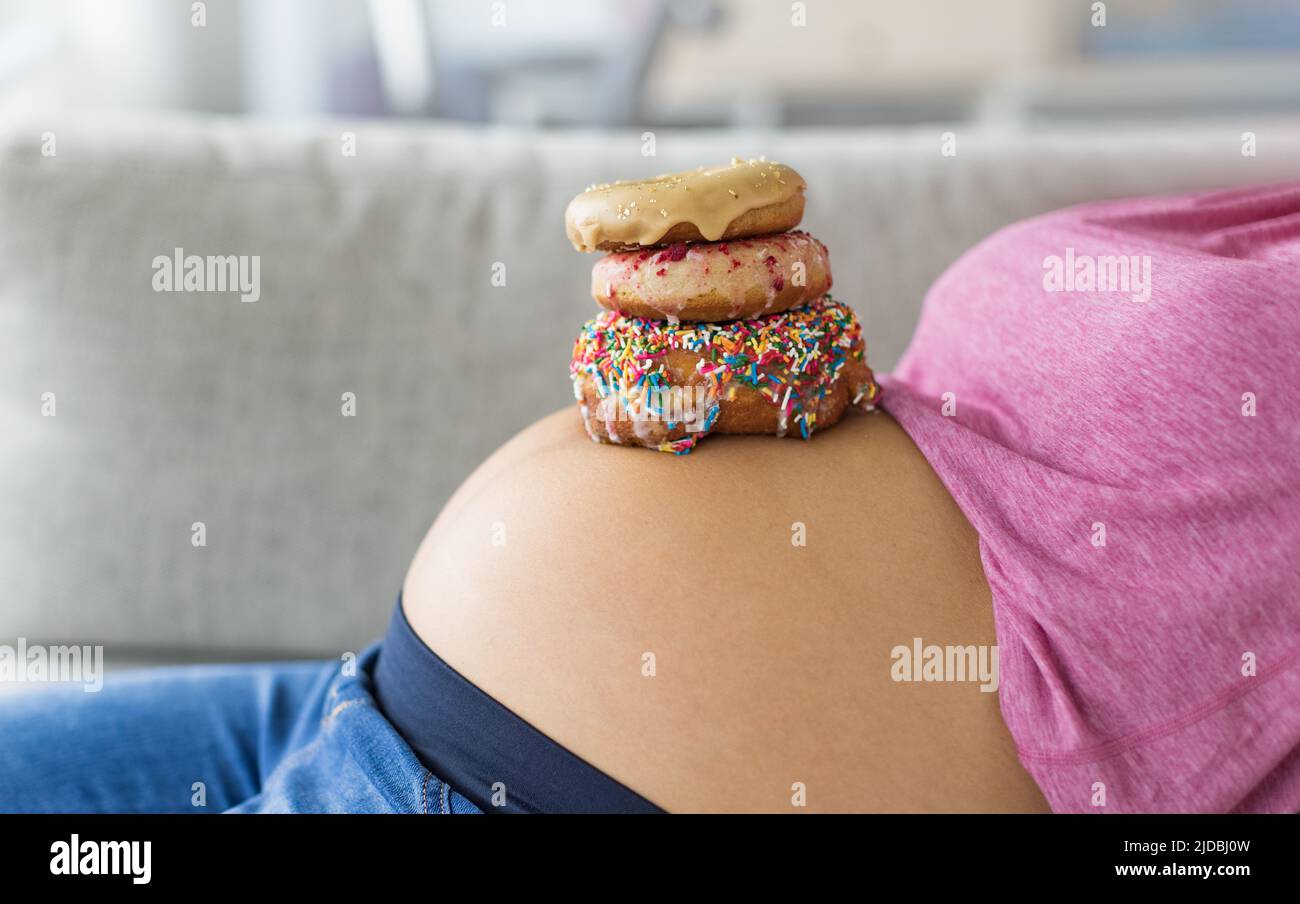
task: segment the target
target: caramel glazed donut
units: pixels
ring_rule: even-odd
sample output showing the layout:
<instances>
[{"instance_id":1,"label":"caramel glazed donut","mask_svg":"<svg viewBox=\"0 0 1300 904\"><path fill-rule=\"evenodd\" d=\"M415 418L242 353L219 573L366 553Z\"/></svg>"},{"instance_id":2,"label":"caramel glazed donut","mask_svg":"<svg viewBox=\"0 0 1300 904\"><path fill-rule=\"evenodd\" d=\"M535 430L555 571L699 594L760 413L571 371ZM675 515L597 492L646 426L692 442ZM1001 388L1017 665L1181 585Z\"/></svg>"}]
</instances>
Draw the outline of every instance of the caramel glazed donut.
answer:
<instances>
[{"instance_id":1,"label":"caramel glazed donut","mask_svg":"<svg viewBox=\"0 0 1300 904\"><path fill-rule=\"evenodd\" d=\"M744 161L734 157L729 165L655 177L651 179L593 185L571 201L565 212L566 232L577 251L634 251L656 246L699 241L715 242L788 231L798 225L803 215L806 183L792 168L762 159Z\"/></svg>"},{"instance_id":2,"label":"caramel glazed donut","mask_svg":"<svg viewBox=\"0 0 1300 904\"><path fill-rule=\"evenodd\" d=\"M731 165L644 180L593 186L569 203L565 230L578 250L614 250L593 267L592 296L608 310L586 324L574 347L570 370L583 421L593 441L639 445L685 455L709 432L809 436L836 423L851 403L873 408L881 392L866 361L860 326L851 309L826 295L832 280L825 246L807 233L789 232L803 216L805 182L795 171L780 164L733 158Z\"/></svg>"}]
</instances>

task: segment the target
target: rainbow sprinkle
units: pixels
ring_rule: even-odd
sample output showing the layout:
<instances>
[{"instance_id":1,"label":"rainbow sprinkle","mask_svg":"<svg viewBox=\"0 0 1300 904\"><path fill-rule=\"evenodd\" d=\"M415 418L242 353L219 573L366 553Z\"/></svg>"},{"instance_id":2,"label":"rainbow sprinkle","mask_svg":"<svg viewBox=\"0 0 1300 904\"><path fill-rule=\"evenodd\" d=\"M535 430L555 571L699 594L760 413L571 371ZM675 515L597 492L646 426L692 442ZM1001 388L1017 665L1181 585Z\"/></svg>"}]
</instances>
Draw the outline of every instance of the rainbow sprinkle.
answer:
<instances>
[{"instance_id":1,"label":"rainbow sprinkle","mask_svg":"<svg viewBox=\"0 0 1300 904\"><path fill-rule=\"evenodd\" d=\"M660 404L666 390L673 388L673 379L664 359L670 350L686 351L701 356L696 369L702 380L692 381L692 388L704 387L704 415L702 423L686 435L660 443L658 449L680 455L689 453L703 436L713 429L718 415L717 399L726 398L730 387L740 383L757 391L779 409L782 433L792 424L806 440L816 430L817 408L849 360L865 361L860 326L852 310L827 296L790 310L757 318L722 322L668 323L607 310L585 324L574 346L570 370L579 400L583 378L591 380L601 400L613 398L624 416L634 422L645 418L664 420L670 432L682 426ZM869 372L865 384L853 387L853 402L875 403L880 392Z\"/></svg>"}]
</instances>

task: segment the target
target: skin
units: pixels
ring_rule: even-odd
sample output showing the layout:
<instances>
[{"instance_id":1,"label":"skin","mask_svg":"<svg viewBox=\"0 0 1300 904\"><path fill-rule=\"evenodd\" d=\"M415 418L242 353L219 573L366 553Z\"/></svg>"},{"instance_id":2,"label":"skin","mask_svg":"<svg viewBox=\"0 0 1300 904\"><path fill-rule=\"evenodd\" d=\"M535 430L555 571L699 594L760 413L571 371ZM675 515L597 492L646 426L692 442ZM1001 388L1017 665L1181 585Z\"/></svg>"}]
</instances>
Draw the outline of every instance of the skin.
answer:
<instances>
[{"instance_id":1,"label":"skin","mask_svg":"<svg viewBox=\"0 0 1300 904\"><path fill-rule=\"evenodd\" d=\"M978 537L913 443L888 414L851 411L840 424L807 442L769 437L710 436L688 457L591 443L575 410L565 408L524 430L481 465L449 501L424 539L405 581L404 606L416 633L461 674L572 752L669 811L1047 811L1045 800L1019 762L994 694L980 691L977 682L894 682L891 651L898 644L995 644L991 598L979 558ZM806 807L791 806L796 781L806 787ZM794 545L795 521L805 525L806 546ZM645 653L654 655L654 677L642 674Z\"/></svg>"}]
</instances>

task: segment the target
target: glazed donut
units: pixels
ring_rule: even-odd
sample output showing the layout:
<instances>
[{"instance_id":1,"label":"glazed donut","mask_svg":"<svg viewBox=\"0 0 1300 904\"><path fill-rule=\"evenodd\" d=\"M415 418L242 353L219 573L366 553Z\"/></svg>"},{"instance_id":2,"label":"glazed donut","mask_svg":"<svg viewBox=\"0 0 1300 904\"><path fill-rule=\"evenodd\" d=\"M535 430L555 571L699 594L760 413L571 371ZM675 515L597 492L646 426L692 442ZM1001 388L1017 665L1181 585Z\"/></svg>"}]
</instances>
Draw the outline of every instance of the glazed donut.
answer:
<instances>
[{"instance_id":1,"label":"glazed donut","mask_svg":"<svg viewBox=\"0 0 1300 904\"><path fill-rule=\"evenodd\" d=\"M836 423L852 403L874 408L881 392L866 361L860 326L852 310L827 296L797 308L759 318L721 323L666 323L607 310L588 322L575 343L570 369L576 400L592 441L644 446L678 454L688 453L708 433L798 435L805 438Z\"/></svg>"},{"instance_id":2,"label":"glazed donut","mask_svg":"<svg viewBox=\"0 0 1300 904\"><path fill-rule=\"evenodd\" d=\"M566 234L578 251L627 251L677 243L727 240L787 231L799 225L804 209L805 181L792 168L760 158L746 161L734 157L729 165L661 176L639 181L621 181L592 186L572 200L565 211Z\"/></svg>"},{"instance_id":3,"label":"glazed donut","mask_svg":"<svg viewBox=\"0 0 1300 904\"><path fill-rule=\"evenodd\" d=\"M615 253L598 260L592 270L592 295L603 307L639 317L689 321L726 321L784 311L824 296L832 284L827 249L821 242L805 232L798 231L725 242L669 245L666 249Z\"/></svg>"}]
</instances>

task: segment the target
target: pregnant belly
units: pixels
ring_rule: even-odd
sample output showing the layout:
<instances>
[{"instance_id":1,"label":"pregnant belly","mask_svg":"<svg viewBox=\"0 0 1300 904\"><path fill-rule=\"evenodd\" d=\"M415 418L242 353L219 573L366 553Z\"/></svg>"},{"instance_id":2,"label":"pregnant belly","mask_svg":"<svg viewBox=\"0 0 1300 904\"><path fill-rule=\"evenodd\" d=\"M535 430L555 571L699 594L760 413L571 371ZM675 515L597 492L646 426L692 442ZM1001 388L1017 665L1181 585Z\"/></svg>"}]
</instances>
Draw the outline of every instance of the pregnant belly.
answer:
<instances>
[{"instance_id":1,"label":"pregnant belly","mask_svg":"<svg viewBox=\"0 0 1300 904\"><path fill-rule=\"evenodd\" d=\"M907 435L884 413L852 415L809 443L765 437L717 437L688 458L591 444L572 409L539 421L505 445L466 480L432 526L408 573L403 597L414 630L460 673L570 751L668 810L1045 810L1039 792L1019 764L988 681L942 673L924 674L912 651L960 647L988 653L997 641L975 534Z\"/></svg>"}]
</instances>

